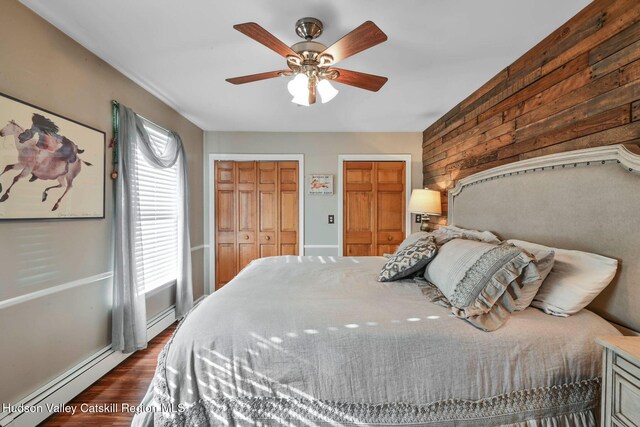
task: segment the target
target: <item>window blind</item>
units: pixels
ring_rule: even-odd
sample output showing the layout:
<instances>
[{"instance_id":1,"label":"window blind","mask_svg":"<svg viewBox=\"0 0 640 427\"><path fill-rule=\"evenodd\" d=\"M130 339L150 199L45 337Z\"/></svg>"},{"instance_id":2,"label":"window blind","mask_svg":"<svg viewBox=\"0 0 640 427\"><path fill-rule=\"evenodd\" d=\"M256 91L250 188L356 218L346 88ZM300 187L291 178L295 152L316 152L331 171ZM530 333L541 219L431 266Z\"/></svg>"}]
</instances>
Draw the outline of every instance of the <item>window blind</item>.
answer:
<instances>
[{"instance_id":1,"label":"window blind","mask_svg":"<svg viewBox=\"0 0 640 427\"><path fill-rule=\"evenodd\" d=\"M135 159L137 171L136 181L138 188L140 216L136 223L136 238L135 256L137 280L138 285L146 292L175 282L177 278L178 261L178 177L177 162L170 168L158 168L148 162L142 152L138 148ZM144 119L145 126L154 150L159 153L164 150L168 142L168 131Z\"/></svg>"}]
</instances>

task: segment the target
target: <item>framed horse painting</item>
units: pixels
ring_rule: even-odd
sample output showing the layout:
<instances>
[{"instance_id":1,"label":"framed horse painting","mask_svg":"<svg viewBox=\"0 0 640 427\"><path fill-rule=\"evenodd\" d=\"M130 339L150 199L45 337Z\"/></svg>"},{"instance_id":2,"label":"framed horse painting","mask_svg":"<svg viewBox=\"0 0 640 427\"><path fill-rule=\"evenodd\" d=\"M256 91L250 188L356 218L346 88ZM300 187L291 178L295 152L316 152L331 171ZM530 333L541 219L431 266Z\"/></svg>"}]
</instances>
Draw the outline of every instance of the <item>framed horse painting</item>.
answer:
<instances>
[{"instance_id":1,"label":"framed horse painting","mask_svg":"<svg viewBox=\"0 0 640 427\"><path fill-rule=\"evenodd\" d=\"M104 218L105 162L105 133L101 131L0 93L0 220L98 218Z\"/></svg>"}]
</instances>

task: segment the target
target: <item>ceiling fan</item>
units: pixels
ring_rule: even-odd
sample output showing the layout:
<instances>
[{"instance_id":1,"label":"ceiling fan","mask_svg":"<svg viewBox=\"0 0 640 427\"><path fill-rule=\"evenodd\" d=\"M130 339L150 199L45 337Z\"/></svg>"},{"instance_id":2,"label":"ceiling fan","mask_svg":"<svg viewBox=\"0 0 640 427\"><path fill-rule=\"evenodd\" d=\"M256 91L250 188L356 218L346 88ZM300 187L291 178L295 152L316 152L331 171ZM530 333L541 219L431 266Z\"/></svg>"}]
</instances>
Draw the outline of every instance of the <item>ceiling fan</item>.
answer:
<instances>
[{"instance_id":1,"label":"ceiling fan","mask_svg":"<svg viewBox=\"0 0 640 427\"><path fill-rule=\"evenodd\" d=\"M387 82L388 78L334 67L336 63L387 40L386 34L373 22L367 21L346 35L329 47L313 40L322 34L323 25L320 20L306 16L296 22L295 31L304 41L296 43L289 47L259 25L252 22L234 25L234 29L257 41L286 58L288 69L273 71L226 79L231 84L241 84L283 76L295 76L288 84L288 89L293 97L292 102L307 106L316 103L316 96L318 92L323 103L330 101L339 92L330 84L331 80L344 84L376 92Z\"/></svg>"}]
</instances>

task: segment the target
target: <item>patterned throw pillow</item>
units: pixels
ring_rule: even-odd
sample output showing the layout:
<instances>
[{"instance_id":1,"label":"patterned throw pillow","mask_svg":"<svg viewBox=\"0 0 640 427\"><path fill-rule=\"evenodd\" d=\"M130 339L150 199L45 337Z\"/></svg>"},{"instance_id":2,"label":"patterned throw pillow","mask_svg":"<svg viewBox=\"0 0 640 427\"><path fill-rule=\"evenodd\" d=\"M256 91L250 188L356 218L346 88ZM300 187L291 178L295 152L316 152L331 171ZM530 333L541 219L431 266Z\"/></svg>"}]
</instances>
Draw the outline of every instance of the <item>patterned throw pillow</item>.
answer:
<instances>
[{"instance_id":1,"label":"patterned throw pillow","mask_svg":"<svg viewBox=\"0 0 640 427\"><path fill-rule=\"evenodd\" d=\"M425 268L437 252L437 247L433 235L425 238L422 238L400 250L391 256L382 269L378 279L381 282L385 282L397 280L407 277Z\"/></svg>"},{"instance_id":2,"label":"patterned throw pillow","mask_svg":"<svg viewBox=\"0 0 640 427\"><path fill-rule=\"evenodd\" d=\"M497 329L508 320L522 294L522 290L534 285L541 278L533 256L512 244L504 244L496 245L473 240L454 239L439 247L438 256L426 268L424 275L425 279L436 287L438 292L427 288L422 290L433 302L440 303L447 301L454 315L466 320L478 328L487 331L492 331Z\"/></svg>"}]
</instances>

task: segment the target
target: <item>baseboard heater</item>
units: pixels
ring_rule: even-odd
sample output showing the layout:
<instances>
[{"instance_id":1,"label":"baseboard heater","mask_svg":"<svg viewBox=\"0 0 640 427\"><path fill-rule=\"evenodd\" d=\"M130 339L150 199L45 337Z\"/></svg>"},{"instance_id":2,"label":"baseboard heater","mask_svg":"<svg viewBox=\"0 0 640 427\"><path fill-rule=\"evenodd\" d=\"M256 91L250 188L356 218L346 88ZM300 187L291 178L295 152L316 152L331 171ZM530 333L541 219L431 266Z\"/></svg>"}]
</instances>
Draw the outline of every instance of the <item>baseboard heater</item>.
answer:
<instances>
[{"instance_id":1,"label":"baseboard heater","mask_svg":"<svg viewBox=\"0 0 640 427\"><path fill-rule=\"evenodd\" d=\"M83 361L15 404L10 404L14 408L34 408L29 411L3 411L0 415L0 426L21 427L33 427L51 415L47 410L47 406L66 404L92 384L118 365L133 353L125 354L113 350L109 345ZM176 321L175 306L171 306L151 319L147 322L147 335L149 340L156 336Z\"/></svg>"}]
</instances>

